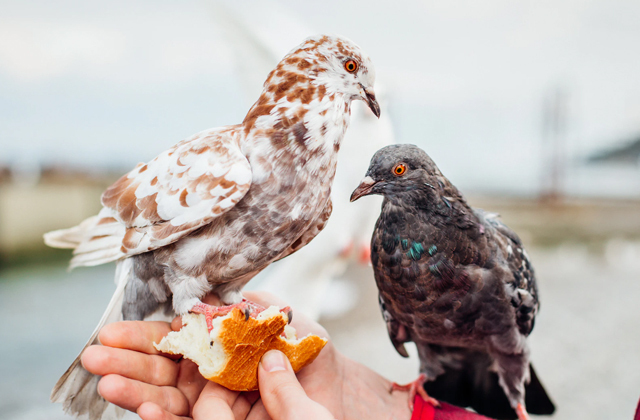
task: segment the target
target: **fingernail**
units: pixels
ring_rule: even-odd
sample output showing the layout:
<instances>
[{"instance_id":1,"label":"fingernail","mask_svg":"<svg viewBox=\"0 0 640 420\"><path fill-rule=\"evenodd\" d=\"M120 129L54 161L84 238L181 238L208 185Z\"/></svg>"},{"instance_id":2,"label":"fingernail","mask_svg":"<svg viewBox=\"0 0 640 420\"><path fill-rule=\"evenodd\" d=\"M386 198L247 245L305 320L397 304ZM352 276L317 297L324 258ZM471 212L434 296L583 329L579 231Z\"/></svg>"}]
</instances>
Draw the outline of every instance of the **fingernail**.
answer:
<instances>
[{"instance_id":1,"label":"fingernail","mask_svg":"<svg viewBox=\"0 0 640 420\"><path fill-rule=\"evenodd\" d=\"M264 369L268 372L272 372L286 370L286 362L284 354L282 352L275 350L271 350L263 356L261 362Z\"/></svg>"}]
</instances>

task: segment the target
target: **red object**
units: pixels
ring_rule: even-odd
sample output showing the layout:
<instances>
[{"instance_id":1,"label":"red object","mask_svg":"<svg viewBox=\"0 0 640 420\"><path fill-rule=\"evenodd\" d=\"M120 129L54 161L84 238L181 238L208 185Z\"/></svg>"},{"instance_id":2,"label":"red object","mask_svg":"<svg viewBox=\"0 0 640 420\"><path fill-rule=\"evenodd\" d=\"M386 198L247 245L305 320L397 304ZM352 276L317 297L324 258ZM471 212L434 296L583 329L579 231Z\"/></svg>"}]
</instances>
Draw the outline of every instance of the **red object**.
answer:
<instances>
[{"instance_id":1,"label":"red object","mask_svg":"<svg viewBox=\"0 0 640 420\"><path fill-rule=\"evenodd\" d=\"M370 265L371 263L371 249L370 244L366 243L367 244L361 244L360 246L360 250L358 258L359 262L364 265Z\"/></svg>"},{"instance_id":2,"label":"red object","mask_svg":"<svg viewBox=\"0 0 640 420\"><path fill-rule=\"evenodd\" d=\"M638 404L634 418L634 420L640 420L640 402L639 400Z\"/></svg>"},{"instance_id":3,"label":"red object","mask_svg":"<svg viewBox=\"0 0 640 420\"><path fill-rule=\"evenodd\" d=\"M440 402L441 406L439 408L435 408L432 404L426 402L417 394L414 400L414 409L412 415L411 420L492 420L486 417L443 402Z\"/></svg>"}]
</instances>

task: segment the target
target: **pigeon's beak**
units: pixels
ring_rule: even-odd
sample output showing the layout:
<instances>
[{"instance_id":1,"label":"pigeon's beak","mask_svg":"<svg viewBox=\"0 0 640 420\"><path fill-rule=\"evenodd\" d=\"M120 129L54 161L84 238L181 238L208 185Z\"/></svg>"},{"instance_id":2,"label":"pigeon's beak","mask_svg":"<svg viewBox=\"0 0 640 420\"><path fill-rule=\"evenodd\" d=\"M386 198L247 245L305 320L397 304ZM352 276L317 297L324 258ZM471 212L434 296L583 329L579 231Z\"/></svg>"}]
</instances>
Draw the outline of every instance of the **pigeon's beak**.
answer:
<instances>
[{"instance_id":1,"label":"pigeon's beak","mask_svg":"<svg viewBox=\"0 0 640 420\"><path fill-rule=\"evenodd\" d=\"M370 176L365 176L367 177L363 178L360 184L353 192L350 198L350 203L358 199L371 193L372 190L376 183Z\"/></svg>"},{"instance_id":2,"label":"pigeon's beak","mask_svg":"<svg viewBox=\"0 0 640 420\"><path fill-rule=\"evenodd\" d=\"M366 95L363 99L367 104L375 116L378 118L380 117L380 107L376 99L375 94L372 88L366 88L361 83L360 85Z\"/></svg>"},{"instance_id":3,"label":"pigeon's beak","mask_svg":"<svg viewBox=\"0 0 640 420\"><path fill-rule=\"evenodd\" d=\"M366 101L369 107L374 114L377 118L380 118L380 107L376 99L375 94L372 89L365 89L366 99L367 97Z\"/></svg>"}]
</instances>

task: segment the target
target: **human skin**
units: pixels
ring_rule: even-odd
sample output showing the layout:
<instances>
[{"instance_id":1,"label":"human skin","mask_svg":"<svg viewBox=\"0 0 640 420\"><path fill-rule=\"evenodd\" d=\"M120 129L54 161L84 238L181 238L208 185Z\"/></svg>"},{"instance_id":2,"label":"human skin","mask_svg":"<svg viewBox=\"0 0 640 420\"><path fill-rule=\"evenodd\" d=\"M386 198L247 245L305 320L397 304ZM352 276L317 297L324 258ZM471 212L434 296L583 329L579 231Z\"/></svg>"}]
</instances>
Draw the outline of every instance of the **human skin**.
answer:
<instances>
[{"instance_id":1,"label":"human skin","mask_svg":"<svg viewBox=\"0 0 640 420\"><path fill-rule=\"evenodd\" d=\"M264 394L261 399L258 392L236 392L204 379L193 362L160 353L152 346L169 332L181 328L181 320L177 318L171 323L152 321L125 321L107 325L101 331L99 337L102 344L88 347L82 356L83 366L92 373L103 376L98 385L99 393L110 402L131 411L137 412L143 420L171 420L192 418L196 420L229 420L236 419L261 420L266 419L283 420L296 417L296 410L308 416L315 412L319 417L304 417L322 419L325 413L321 408L328 410L335 419L408 419L412 416L408 406L408 392L398 391L391 392L391 382L374 371L344 356L329 341L314 362L298 372L297 378L304 392L300 392L284 372L266 373L263 362L259 369L260 388ZM329 338L326 330L296 310L292 324L300 337L310 333ZM266 307L272 305L287 306L271 295L259 292L245 292L247 298ZM206 302L215 304L215 298L209 297ZM312 401L305 400L305 393Z\"/></svg>"}]
</instances>

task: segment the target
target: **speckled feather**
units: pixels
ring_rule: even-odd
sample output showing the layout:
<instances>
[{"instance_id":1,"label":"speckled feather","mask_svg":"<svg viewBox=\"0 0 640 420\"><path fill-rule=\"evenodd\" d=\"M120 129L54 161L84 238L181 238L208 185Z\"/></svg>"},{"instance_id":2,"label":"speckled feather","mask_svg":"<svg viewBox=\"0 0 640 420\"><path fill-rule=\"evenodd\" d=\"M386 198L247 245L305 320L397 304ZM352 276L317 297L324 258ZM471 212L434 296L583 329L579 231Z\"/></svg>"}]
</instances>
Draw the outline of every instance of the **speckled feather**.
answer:
<instances>
[{"instance_id":1,"label":"speckled feather","mask_svg":"<svg viewBox=\"0 0 640 420\"><path fill-rule=\"evenodd\" d=\"M167 309L170 301L176 314L188 312L207 292L216 292L225 304L240 302L242 286L272 262L291 254L312 240L323 228L331 212L330 192L341 142L348 127L352 100L364 100L376 115L380 113L373 90L375 74L371 61L358 46L344 38L322 35L309 38L285 56L267 78L262 93L241 124L206 130L184 140L146 164L140 164L105 191L102 197L103 211L73 228L49 233L44 237L49 246L75 248L71 267L102 264L111 261L128 261L133 266L118 280L123 282L122 304L109 305L112 311L121 311L125 319L143 319L160 309ZM78 390L65 384L68 374L54 388L51 399L63 402L69 411L85 410L75 398ZM348 71L344 64L350 60L355 63L355 71Z\"/></svg>"},{"instance_id":2,"label":"speckled feather","mask_svg":"<svg viewBox=\"0 0 640 420\"><path fill-rule=\"evenodd\" d=\"M385 197L372 239L372 260L381 308L391 340L400 354L408 356L402 343L412 341L418 345L422 370L431 382L450 369L459 369L466 357L483 362L477 366L488 375L490 367L497 370L502 385L512 405L524 399L524 384L529 381L529 353L525 338L531 332L539 306L538 295L533 268L518 236L493 215L470 207L462 195L442 174L426 153L413 145L393 145L382 149L373 157L367 175L374 183L369 193L380 194ZM405 165L407 171L401 176L394 175L393 170L400 163ZM531 412L536 412L535 403L531 403ZM435 397L444 397L436 392Z\"/></svg>"}]
</instances>

